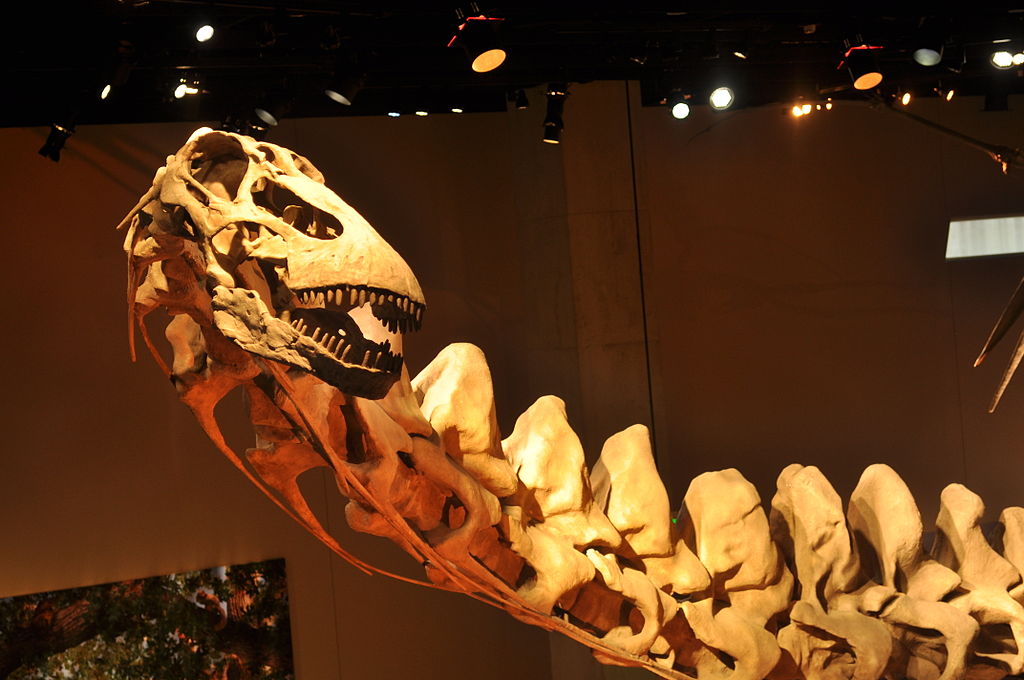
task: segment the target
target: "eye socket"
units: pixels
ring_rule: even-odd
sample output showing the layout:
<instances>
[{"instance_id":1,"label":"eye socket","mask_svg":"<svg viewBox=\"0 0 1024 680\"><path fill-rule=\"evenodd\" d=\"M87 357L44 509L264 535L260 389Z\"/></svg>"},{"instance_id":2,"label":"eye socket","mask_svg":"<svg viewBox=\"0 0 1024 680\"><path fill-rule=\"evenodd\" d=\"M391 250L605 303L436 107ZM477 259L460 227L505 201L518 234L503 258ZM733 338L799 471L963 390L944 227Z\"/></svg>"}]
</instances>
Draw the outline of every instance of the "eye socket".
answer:
<instances>
[{"instance_id":1,"label":"eye socket","mask_svg":"<svg viewBox=\"0 0 1024 680\"><path fill-rule=\"evenodd\" d=\"M334 216L311 205L285 187L268 181L263 190L253 192L253 201L259 206L278 216L294 228L310 237L326 240L334 239L342 234L343 228L339 220Z\"/></svg>"}]
</instances>

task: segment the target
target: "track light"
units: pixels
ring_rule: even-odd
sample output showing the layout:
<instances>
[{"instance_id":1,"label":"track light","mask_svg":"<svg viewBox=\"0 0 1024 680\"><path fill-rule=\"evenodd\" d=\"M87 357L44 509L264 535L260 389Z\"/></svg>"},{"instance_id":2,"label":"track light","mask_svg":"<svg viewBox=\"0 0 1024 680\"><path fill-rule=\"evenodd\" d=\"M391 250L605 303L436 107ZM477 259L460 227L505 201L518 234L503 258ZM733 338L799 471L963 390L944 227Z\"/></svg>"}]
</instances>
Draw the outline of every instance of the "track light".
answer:
<instances>
[{"instance_id":1,"label":"track light","mask_svg":"<svg viewBox=\"0 0 1024 680\"><path fill-rule=\"evenodd\" d=\"M498 27L503 19L486 16L480 13L476 3L470 3L470 11L477 16L466 16L461 9L456 13L460 23L454 35L448 43L449 48L457 44L465 50L473 71L480 73L488 72L498 68L504 61L507 55L501 44Z\"/></svg>"},{"instance_id":2,"label":"track light","mask_svg":"<svg viewBox=\"0 0 1024 680\"><path fill-rule=\"evenodd\" d=\"M289 112L291 107L291 100L289 96L282 92L276 92L272 93L264 93L260 98L257 104L253 109L253 112L259 120L271 127L278 125L281 119L285 117Z\"/></svg>"},{"instance_id":3,"label":"track light","mask_svg":"<svg viewBox=\"0 0 1024 680\"><path fill-rule=\"evenodd\" d=\"M546 92L547 100L547 109L544 121L544 127L543 142L551 144L559 144L561 133L564 127L563 115L565 98L569 95L566 83L550 83Z\"/></svg>"},{"instance_id":4,"label":"track light","mask_svg":"<svg viewBox=\"0 0 1024 680\"><path fill-rule=\"evenodd\" d=\"M839 67L845 65L851 78L854 88L860 90L869 90L879 85L884 78L878 67L876 54L882 47L863 44L850 46L847 40L847 50Z\"/></svg>"},{"instance_id":5,"label":"track light","mask_svg":"<svg viewBox=\"0 0 1024 680\"><path fill-rule=\"evenodd\" d=\"M351 106L356 96L362 89L365 83L365 74L357 74L350 73L346 74L336 75L324 90L324 94L333 101L346 106Z\"/></svg>"},{"instance_id":6,"label":"track light","mask_svg":"<svg viewBox=\"0 0 1024 680\"><path fill-rule=\"evenodd\" d=\"M173 92L174 99L181 99L188 95L194 95L200 92L198 79L192 77L182 77L175 85Z\"/></svg>"},{"instance_id":7,"label":"track light","mask_svg":"<svg viewBox=\"0 0 1024 680\"><path fill-rule=\"evenodd\" d=\"M1013 54L1008 51L1002 50L992 53L990 59L992 64L996 67L1002 69L1010 69L1013 65Z\"/></svg>"},{"instance_id":8,"label":"track light","mask_svg":"<svg viewBox=\"0 0 1024 680\"><path fill-rule=\"evenodd\" d=\"M209 41L214 36L215 30L212 23L204 22L197 26L194 36L197 42L204 43Z\"/></svg>"},{"instance_id":9,"label":"track light","mask_svg":"<svg viewBox=\"0 0 1024 680\"><path fill-rule=\"evenodd\" d=\"M670 96L668 102L671 114L675 119L679 120L686 119L690 114L691 108L686 100L690 98L689 94L677 91Z\"/></svg>"},{"instance_id":10,"label":"track light","mask_svg":"<svg viewBox=\"0 0 1024 680\"><path fill-rule=\"evenodd\" d=\"M47 138L43 146L39 149L38 153L43 156L55 162L60 161L60 153L64 147L66 142L75 131L75 127L73 123L63 124L53 123Z\"/></svg>"},{"instance_id":11,"label":"track light","mask_svg":"<svg viewBox=\"0 0 1024 680\"><path fill-rule=\"evenodd\" d=\"M709 102L712 108L716 110L725 110L731 107L735 100L735 96L733 90L726 86L720 86L713 90L709 97Z\"/></svg>"},{"instance_id":12,"label":"track light","mask_svg":"<svg viewBox=\"0 0 1024 680\"><path fill-rule=\"evenodd\" d=\"M929 67L939 65L943 59L944 45L949 33L949 26L948 21L939 17L925 17L921 22L913 43L913 60L919 65Z\"/></svg>"},{"instance_id":13,"label":"track light","mask_svg":"<svg viewBox=\"0 0 1024 680\"><path fill-rule=\"evenodd\" d=\"M525 110L529 108L529 100L525 90L523 89L516 89L518 90L508 92L508 100L514 103L515 108L518 110Z\"/></svg>"},{"instance_id":14,"label":"track light","mask_svg":"<svg viewBox=\"0 0 1024 680\"><path fill-rule=\"evenodd\" d=\"M132 68L135 51L134 47L130 42L122 40L118 44L115 54L104 68L100 82L101 84L98 94L99 99L104 101L108 99L114 91L127 83Z\"/></svg>"}]
</instances>

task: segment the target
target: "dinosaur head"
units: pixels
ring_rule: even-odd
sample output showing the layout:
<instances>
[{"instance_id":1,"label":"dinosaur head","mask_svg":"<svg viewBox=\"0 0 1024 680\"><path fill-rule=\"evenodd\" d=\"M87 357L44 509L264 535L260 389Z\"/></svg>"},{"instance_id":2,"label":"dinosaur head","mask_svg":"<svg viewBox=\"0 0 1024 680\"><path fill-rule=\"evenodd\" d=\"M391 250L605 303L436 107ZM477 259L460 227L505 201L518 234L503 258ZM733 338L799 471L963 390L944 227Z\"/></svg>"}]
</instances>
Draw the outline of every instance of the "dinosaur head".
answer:
<instances>
[{"instance_id":1,"label":"dinosaur head","mask_svg":"<svg viewBox=\"0 0 1024 680\"><path fill-rule=\"evenodd\" d=\"M422 291L407 264L367 221L324 184L323 177L309 161L284 148L236 134L201 129L157 172L153 186L126 221L132 222L126 242L133 274L129 294L138 316L159 305L174 314L187 313L202 325L212 326L239 347L254 355L306 370L345 393L370 398L381 398L402 373L401 335L418 327L425 307Z\"/></svg>"}]
</instances>

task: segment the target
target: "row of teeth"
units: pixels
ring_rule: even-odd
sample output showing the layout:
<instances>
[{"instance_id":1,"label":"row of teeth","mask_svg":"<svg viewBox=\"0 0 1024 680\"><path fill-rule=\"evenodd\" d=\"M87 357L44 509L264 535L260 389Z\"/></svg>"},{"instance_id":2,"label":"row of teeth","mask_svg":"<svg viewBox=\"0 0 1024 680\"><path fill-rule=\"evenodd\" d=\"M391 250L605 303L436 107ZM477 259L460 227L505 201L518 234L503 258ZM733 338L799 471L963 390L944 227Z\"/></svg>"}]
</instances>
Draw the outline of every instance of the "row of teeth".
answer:
<instances>
[{"instance_id":1,"label":"row of teeth","mask_svg":"<svg viewBox=\"0 0 1024 680\"><path fill-rule=\"evenodd\" d=\"M360 306L368 302L372 305L386 305L391 306L409 315L408 321L415 321L417 328L421 322L424 309L424 305L415 302L403 296L392 293L388 293L348 286L341 286L334 288L317 291L303 291L298 294L300 302L305 305L323 305L329 303L337 305Z\"/></svg>"},{"instance_id":2,"label":"row of teeth","mask_svg":"<svg viewBox=\"0 0 1024 680\"><path fill-rule=\"evenodd\" d=\"M361 352L355 349L353 344L347 342L345 336L337 335L324 331L318 327L314 328L311 333L307 333L310 327L306 321L302 319L289 320L290 315L282 314L283 320L288 321L296 331L310 338L329 353L345 363L354 364L387 372L398 372L402 365L402 357L390 352L390 341L386 341L376 348L372 347Z\"/></svg>"}]
</instances>

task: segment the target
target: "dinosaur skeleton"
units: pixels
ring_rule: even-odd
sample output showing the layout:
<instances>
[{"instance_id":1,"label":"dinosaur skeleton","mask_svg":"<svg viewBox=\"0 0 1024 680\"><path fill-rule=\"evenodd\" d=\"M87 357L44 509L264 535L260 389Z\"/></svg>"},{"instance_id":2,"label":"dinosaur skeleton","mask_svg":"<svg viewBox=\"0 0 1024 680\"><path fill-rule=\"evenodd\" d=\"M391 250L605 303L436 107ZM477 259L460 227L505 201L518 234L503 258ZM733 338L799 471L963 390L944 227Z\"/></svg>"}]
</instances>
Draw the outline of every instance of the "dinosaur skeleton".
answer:
<instances>
[{"instance_id":1,"label":"dinosaur skeleton","mask_svg":"<svg viewBox=\"0 0 1024 680\"><path fill-rule=\"evenodd\" d=\"M450 345L412 379L401 357L402 334L419 327L425 307L423 293L408 266L358 213L327 188L312 163L286 149L232 133L200 130L157 172L152 186L125 219L129 317L150 351L220 451L279 506L338 554L367 572L383 572L350 554L320 525L296 482L305 471L327 467L348 500L345 515L352 528L392 539L425 567L427 586L461 592L506 610L522 621L567 635L590 647L601 662L643 667L666 679L907 678L920 680L993 679L1024 670L1024 507L1004 510L995 548L981 531L982 501L958 483L942 492L936 539L929 553L922 545L923 523L915 502L903 481L885 464L868 467L844 510L841 499L817 468L792 465L783 470L767 513L755 488L734 469L704 473L693 480L674 519L652 456L648 430L638 424L610 437L591 471L558 397L542 396L519 419L505 440L498 431L490 373L481 350L469 344ZM236 388L244 393L257 444L243 452L228 447L214 415L215 405ZM174 356L165 361L145 319L158 308L171 315L164 331Z\"/></svg>"}]
</instances>

